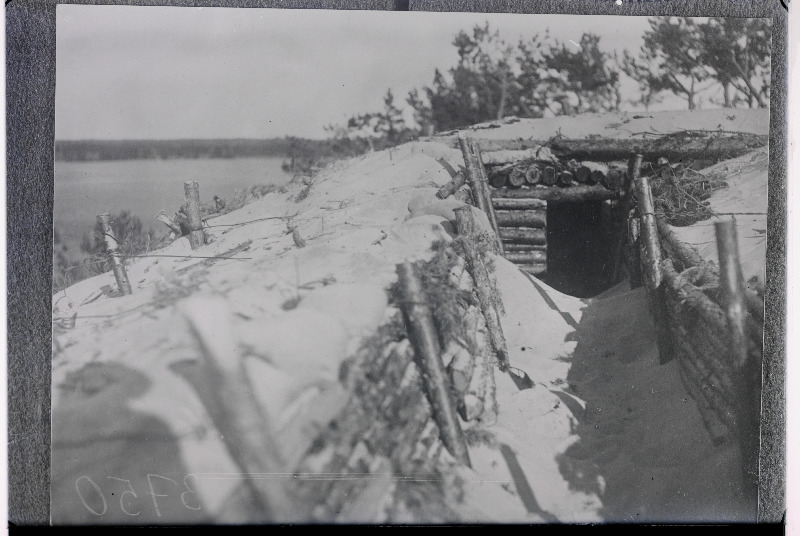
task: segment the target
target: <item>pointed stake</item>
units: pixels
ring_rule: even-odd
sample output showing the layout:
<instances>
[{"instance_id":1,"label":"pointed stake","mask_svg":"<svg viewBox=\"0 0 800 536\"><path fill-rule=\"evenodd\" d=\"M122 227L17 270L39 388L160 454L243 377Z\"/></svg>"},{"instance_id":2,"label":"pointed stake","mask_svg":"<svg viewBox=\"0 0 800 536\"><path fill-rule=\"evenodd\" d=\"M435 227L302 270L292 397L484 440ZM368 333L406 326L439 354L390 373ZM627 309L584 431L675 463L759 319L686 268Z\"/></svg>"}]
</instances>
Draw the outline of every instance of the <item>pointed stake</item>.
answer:
<instances>
[{"instance_id":1,"label":"pointed stake","mask_svg":"<svg viewBox=\"0 0 800 536\"><path fill-rule=\"evenodd\" d=\"M428 400L431 406L434 419L439 429L442 442L455 459L468 466L472 466L464 437L451 395L450 385L441 358L441 351L438 334L434 323L432 314L425 300L420 281L413 264L406 262L397 265L396 269L402 291L401 308L410 340L413 346L417 365L420 369Z\"/></svg>"},{"instance_id":2,"label":"pointed stake","mask_svg":"<svg viewBox=\"0 0 800 536\"><path fill-rule=\"evenodd\" d=\"M202 228L202 221L200 213L199 188L199 184L195 181L186 181L184 184L186 210L190 232L189 237L191 248L196 249L205 244L205 234Z\"/></svg>"},{"instance_id":3,"label":"pointed stake","mask_svg":"<svg viewBox=\"0 0 800 536\"><path fill-rule=\"evenodd\" d=\"M110 223L110 215L106 213L97 216L97 221L100 223L103 233L107 251L109 255L113 273L121 295L125 295L132 294L132 289L120 254L118 248L118 243Z\"/></svg>"}]
</instances>

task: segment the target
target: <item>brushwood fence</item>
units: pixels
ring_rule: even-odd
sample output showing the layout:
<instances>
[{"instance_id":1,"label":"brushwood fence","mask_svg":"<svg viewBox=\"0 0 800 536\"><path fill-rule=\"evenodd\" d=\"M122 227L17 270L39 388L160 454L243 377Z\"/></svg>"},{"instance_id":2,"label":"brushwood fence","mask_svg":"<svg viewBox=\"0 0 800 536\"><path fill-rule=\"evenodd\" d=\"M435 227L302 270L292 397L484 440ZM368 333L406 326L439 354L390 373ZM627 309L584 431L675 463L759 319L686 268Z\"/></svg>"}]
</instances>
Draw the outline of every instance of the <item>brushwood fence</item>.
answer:
<instances>
[{"instance_id":1,"label":"brushwood fence","mask_svg":"<svg viewBox=\"0 0 800 536\"><path fill-rule=\"evenodd\" d=\"M715 443L735 441L741 452L743 477L746 488L752 492L757 489L764 309L763 294L746 289L743 281L736 242L735 221L731 220L716 223L719 264L702 259L695 249L680 240L666 223L653 213L647 177L637 180L638 210L629 223L629 261L631 273L641 278L647 290L649 307L655 323L661 364L677 359L682 383L696 401L702 418Z\"/></svg>"}]
</instances>

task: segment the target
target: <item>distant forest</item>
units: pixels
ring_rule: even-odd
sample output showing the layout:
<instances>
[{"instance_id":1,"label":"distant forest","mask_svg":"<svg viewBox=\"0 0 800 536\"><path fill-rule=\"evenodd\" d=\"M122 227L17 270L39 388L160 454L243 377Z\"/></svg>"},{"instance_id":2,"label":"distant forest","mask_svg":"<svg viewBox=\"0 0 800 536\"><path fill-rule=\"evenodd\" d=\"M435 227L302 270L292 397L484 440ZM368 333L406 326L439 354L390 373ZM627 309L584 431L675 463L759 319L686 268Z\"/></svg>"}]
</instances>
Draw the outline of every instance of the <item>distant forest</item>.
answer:
<instances>
[{"instance_id":1,"label":"distant forest","mask_svg":"<svg viewBox=\"0 0 800 536\"><path fill-rule=\"evenodd\" d=\"M333 140L314 140L292 137L264 139L193 139L171 140L55 140L55 161L91 161L145 159L197 158L274 157L282 157L300 161L352 156L363 151L360 142L345 139Z\"/></svg>"}]
</instances>

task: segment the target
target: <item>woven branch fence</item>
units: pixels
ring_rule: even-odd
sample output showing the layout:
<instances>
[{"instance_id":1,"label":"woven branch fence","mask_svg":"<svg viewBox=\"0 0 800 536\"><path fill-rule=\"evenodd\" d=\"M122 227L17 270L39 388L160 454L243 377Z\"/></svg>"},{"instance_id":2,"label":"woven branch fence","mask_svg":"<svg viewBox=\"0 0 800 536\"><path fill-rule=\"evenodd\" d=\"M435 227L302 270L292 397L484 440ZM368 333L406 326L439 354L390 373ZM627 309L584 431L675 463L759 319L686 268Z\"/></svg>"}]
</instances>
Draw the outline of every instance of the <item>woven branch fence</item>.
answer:
<instances>
[{"instance_id":1,"label":"woven branch fence","mask_svg":"<svg viewBox=\"0 0 800 536\"><path fill-rule=\"evenodd\" d=\"M647 179L643 178L637 183L638 213L629 222L628 255L632 286L636 286L639 273L647 289L648 305L655 324L661 364L677 359L682 383L696 401L702 418L715 443L735 442L741 451L744 486L753 493L757 489L764 304L762 296L745 288L739 264L734 221L716 223L719 263L703 260L694 248L680 241L668 225L652 213Z\"/></svg>"}]
</instances>

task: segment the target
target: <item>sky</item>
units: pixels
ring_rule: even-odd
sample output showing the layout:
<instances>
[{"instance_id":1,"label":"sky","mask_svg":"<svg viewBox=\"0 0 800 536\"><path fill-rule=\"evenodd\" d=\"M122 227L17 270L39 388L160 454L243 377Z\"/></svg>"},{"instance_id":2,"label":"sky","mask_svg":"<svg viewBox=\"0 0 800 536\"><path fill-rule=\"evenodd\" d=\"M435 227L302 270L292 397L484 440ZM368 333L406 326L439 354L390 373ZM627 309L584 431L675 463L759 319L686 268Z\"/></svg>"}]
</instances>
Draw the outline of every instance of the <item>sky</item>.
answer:
<instances>
[{"instance_id":1,"label":"sky","mask_svg":"<svg viewBox=\"0 0 800 536\"><path fill-rule=\"evenodd\" d=\"M409 89L431 84L435 67L445 71L457 63L457 53L452 41L457 32L488 21L511 44L549 30L553 37L563 42L578 42L585 31L599 34L601 50L637 52L648 24L647 17L398 12L325 10L57 5L56 86L56 139L268 138L289 135L312 138L325 137L324 125L343 124L351 115L380 109L387 89L392 88L396 103L404 103ZM633 98L637 84L625 78L622 85L623 98ZM685 108L685 100L665 99L660 109Z\"/></svg>"}]
</instances>

